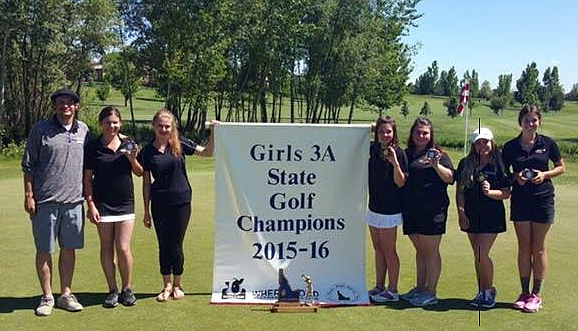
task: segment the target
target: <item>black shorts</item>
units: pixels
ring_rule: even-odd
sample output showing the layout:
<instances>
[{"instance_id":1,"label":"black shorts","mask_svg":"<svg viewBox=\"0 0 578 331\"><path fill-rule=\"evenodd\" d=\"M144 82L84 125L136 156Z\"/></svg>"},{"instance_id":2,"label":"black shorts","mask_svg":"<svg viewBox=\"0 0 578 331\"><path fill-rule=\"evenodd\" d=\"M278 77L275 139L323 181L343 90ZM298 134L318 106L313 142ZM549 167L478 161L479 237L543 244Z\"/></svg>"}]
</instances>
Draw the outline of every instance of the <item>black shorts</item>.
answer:
<instances>
[{"instance_id":1,"label":"black shorts","mask_svg":"<svg viewBox=\"0 0 578 331\"><path fill-rule=\"evenodd\" d=\"M510 219L515 222L532 221L539 223L550 224L554 222L555 209L554 204L554 195L540 196L524 196L513 195L510 203L511 214Z\"/></svg>"},{"instance_id":2,"label":"black shorts","mask_svg":"<svg viewBox=\"0 0 578 331\"><path fill-rule=\"evenodd\" d=\"M420 208L414 208L414 209L403 211L403 231L404 235L420 234L423 235L440 235L445 234L447 219L447 209L443 210L429 211L420 210Z\"/></svg>"}]
</instances>

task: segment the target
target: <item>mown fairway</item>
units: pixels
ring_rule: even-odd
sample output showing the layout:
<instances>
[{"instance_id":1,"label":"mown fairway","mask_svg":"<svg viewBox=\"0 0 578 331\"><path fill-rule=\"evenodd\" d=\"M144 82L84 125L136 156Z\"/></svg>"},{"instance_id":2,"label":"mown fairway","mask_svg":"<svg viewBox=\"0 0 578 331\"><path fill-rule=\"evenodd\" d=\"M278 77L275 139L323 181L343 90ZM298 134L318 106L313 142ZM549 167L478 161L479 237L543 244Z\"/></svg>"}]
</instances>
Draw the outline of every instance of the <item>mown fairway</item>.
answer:
<instances>
[{"instance_id":1,"label":"mown fairway","mask_svg":"<svg viewBox=\"0 0 578 331\"><path fill-rule=\"evenodd\" d=\"M109 310L102 309L101 304L107 288L100 266L98 237L94 225L87 223L85 249L78 252L73 288L86 309L78 314L55 310L51 316L44 318L35 317L33 311L39 299L39 287L34 268L34 250L29 220L22 207L23 198L22 177L19 168L19 160L0 159L0 215L0 249L2 281L0 287L0 330L268 330L472 330L576 330L578 323L574 302L578 302L578 295L573 284L578 271L577 248L578 228L575 223L578 207L575 201L578 194L578 165L569 161L566 174L555 180L557 192L557 217L549 236L550 273L544 288L544 307L538 314L526 314L510 309L510 305L520 292L516 266L516 239L511 223L506 233L499 236L494 246L495 284L498 290L498 304L493 310L479 312L469 307L468 302L476 293L473 257L466 235L459 231L453 201L451 206L447 232L442 242L443 267L438 294L441 300L438 306L426 309L411 307L404 303L387 305L322 309L316 314L270 314L265 306L209 305L211 289L215 200L213 159L190 158L187 163L194 194L193 214L185 244L186 258L184 282L187 299L159 304L154 299L162 285L158 271L156 238L153 231L142 227L142 203L140 195L140 179L136 179L137 224L133 239L133 252L135 261L134 286L139 302L134 308L120 307ZM543 131L559 140L578 140L578 131L575 126L578 110L574 104L559 114L546 114ZM503 142L517 134L516 111L506 109L503 116L495 117L485 106L474 109L473 128L479 118L495 131L498 140ZM432 116L438 138L451 137L458 139L463 136L463 118L450 119L434 98L428 98L434 112ZM400 291L407 291L414 284L414 251L407 237L399 235L398 246L401 262ZM407 140L407 130L425 99L416 97L410 100L411 114L405 121L396 109L389 112L398 119L402 141ZM374 278L372 249L368 237L366 261L368 287L373 285ZM143 119L151 118L154 107L138 110ZM454 165L458 162L463 152L451 150ZM372 120L376 114L360 113L359 120ZM126 120L130 115L122 109ZM123 104L119 98L114 104ZM58 290L58 280L53 285ZM450 197L455 193L451 187Z\"/></svg>"},{"instance_id":2,"label":"mown fairway","mask_svg":"<svg viewBox=\"0 0 578 331\"><path fill-rule=\"evenodd\" d=\"M437 141L447 146L462 147L464 138L465 117L451 118L447 116L446 108L443 104L446 98L429 96L408 95L406 98L411 112L405 119L400 113L400 107L395 107L383 113L394 117L398 125L400 144L406 145L410 127L425 102L429 103L432 113L428 116L433 122ZM498 144L502 145L519 134L520 129L517 123L517 117L520 107L510 107L504 110L500 117L495 115L484 100L475 99L473 108L469 117L469 126L468 133L470 133L480 125L489 127L494 133ZM544 113L543 124L541 133L554 137L563 150L571 149L574 156L578 156L578 129L574 123L578 123L578 103L566 101L564 108L559 112ZM140 122L148 123L156 110L162 108L164 104L152 89L143 89L138 92L134 102L135 119ZM112 104L119 107L126 125L130 118L130 111L128 107L124 107L124 100L118 91L112 90L110 97L104 103L95 99L93 89L87 88L87 96L94 101L86 101L85 106L89 107L91 112L97 114L103 106ZM354 123L374 122L378 115L375 111L366 110L362 108L355 110L353 118ZM289 122L289 102L286 97L282 109L282 118L283 122ZM346 121L349 105L345 105L342 109L341 124ZM209 108L208 119L214 118L214 112ZM223 116L227 113L223 111Z\"/></svg>"}]
</instances>

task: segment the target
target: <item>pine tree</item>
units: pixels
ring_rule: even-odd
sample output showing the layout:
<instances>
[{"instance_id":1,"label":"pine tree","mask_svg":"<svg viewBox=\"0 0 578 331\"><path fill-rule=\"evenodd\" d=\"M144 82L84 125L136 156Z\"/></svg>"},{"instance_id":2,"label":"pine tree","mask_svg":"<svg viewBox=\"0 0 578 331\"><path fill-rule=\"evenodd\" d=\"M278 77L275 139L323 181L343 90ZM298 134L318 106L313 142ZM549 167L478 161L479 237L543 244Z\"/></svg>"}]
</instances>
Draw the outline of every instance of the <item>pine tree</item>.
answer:
<instances>
[{"instance_id":1,"label":"pine tree","mask_svg":"<svg viewBox=\"0 0 578 331\"><path fill-rule=\"evenodd\" d=\"M400 112L406 119L409 114L410 110L407 102L405 101L403 101Z\"/></svg>"},{"instance_id":2,"label":"pine tree","mask_svg":"<svg viewBox=\"0 0 578 331\"><path fill-rule=\"evenodd\" d=\"M430 115L431 113L431 109L429 103L426 101L422 107L419 114L420 114L420 116L426 117Z\"/></svg>"},{"instance_id":3,"label":"pine tree","mask_svg":"<svg viewBox=\"0 0 578 331\"><path fill-rule=\"evenodd\" d=\"M443 104L447 107L447 115L453 118L457 117L458 100L456 97L452 96Z\"/></svg>"},{"instance_id":4,"label":"pine tree","mask_svg":"<svg viewBox=\"0 0 578 331\"><path fill-rule=\"evenodd\" d=\"M490 86L490 83L486 80L484 80L484 81L479 92L478 97L488 100L491 98L492 94L492 90Z\"/></svg>"},{"instance_id":5,"label":"pine tree","mask_svg":"<svg viewBox=\"0 0 578 331\"><path fill-rule=\"evenodd\" d=\"M517 101L523 104L535 104L539 101L538 96L538 88L540 85L538 79L539 73L535 62L530 63L522 73L520 77L516 82L517 92L515 95Z\"/></svg>"}]
</instances>

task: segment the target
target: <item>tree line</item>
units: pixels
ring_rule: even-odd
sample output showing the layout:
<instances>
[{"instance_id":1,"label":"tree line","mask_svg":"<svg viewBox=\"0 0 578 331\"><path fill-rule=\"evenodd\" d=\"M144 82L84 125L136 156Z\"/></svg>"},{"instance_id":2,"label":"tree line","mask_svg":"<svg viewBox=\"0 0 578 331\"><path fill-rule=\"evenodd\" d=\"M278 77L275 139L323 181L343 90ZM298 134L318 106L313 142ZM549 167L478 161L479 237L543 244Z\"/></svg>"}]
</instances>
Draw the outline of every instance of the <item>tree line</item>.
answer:
<instances>
[{"instance_id":1,"label":"tree line","mask_svg":"<svg viewBox=\"0 0 578 331\"><path fill-rule=\"evenodd\" d=\"M165 102L165 107L174 113L183 131L200 132L210 111L216 119L227 121L281 122L281 106L288 103L290 110L288 121L313 123L338 121L345 117L350 123L355 108L363 103L381 112L401 103L407 91L411 57L415 49L402 41L421 15L415 10L419 0L243 0L4 0L0 12L0 27L3 31L0 66L0 134L4 145L11 141L22 142L34 122L50 113L49 94L57 88L66 86L82 93L83 84L90 72L90 60L95 57L101 58L109 82L121 91L130 104L143 76Z\"/></svg>"},{"instance_id":2,"label":"tree line","mask_svg":"<svg viewBox=\"0 0 578 331\"><path fill-rule=\"evenodd\" d=\"M559 79L559 71L557 66L549 67L544 71L541 81L539 79L539 72L535 62L528 64L516 81L515 90L512 89L512 74L503 74L498 76L498 86L492 90L489 82L484 80L480 87L477 70L466 71L460 81L458 78L455 67L439 72L437 61L433 61L426 71L419 76L414 83L409 86L410 93L425 95L434 95L450 97L446 105L455 104L455 100L451 100L458 94L458 90L465 81L470 81L470 98L481 98L489 101L489 106L497 115L507 106L517 102L523 104L536 104L546 111L558 111L563 107L565 99L575 101L578 94L578 84L574 85L570 93L565 95ZM448 115L455 116L451 111L448 106Z\"/></svg>"}]
</instances>

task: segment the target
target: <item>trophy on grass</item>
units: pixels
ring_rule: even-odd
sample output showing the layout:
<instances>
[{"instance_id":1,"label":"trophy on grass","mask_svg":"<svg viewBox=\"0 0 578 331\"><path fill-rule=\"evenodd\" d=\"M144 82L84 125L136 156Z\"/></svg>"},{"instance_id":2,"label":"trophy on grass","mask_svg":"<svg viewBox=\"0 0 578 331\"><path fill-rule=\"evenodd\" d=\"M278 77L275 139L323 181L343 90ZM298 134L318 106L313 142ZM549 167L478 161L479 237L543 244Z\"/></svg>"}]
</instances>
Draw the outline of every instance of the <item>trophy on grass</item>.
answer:
<instances>
[{"instance_id":1,"label":"trophy on grass","mask_svg":"<svg viewBox=\"0 0 578 331\"><path fill-rule=\"evenodd\" d=\"M311 277L307 276L310 283L306 282L307 286L306 299L307 301L307 294L310 294L311 300L311 304L303 303L300 302L300 289L293 290L284 274L284 269L280 268L279 271L279 277L278 300L271 308L271 312L283 312L287 313L302 312L317 312L317 307L313 305L313 287Z\"/></svg>"},{"instance_id":2,"label":"trophy on grass","mask_svg":"<svg viewBox=\"0 0 578 331\"><path fill-rule=\"evenodd\" d=\"M315 301L313 289L313 285L311 276L307 275L302 275L301 278L302 278L306 285L306 289L305 293L304 304L308 306L313 306L315 305Z\"/></svg>"}]
</instances>

